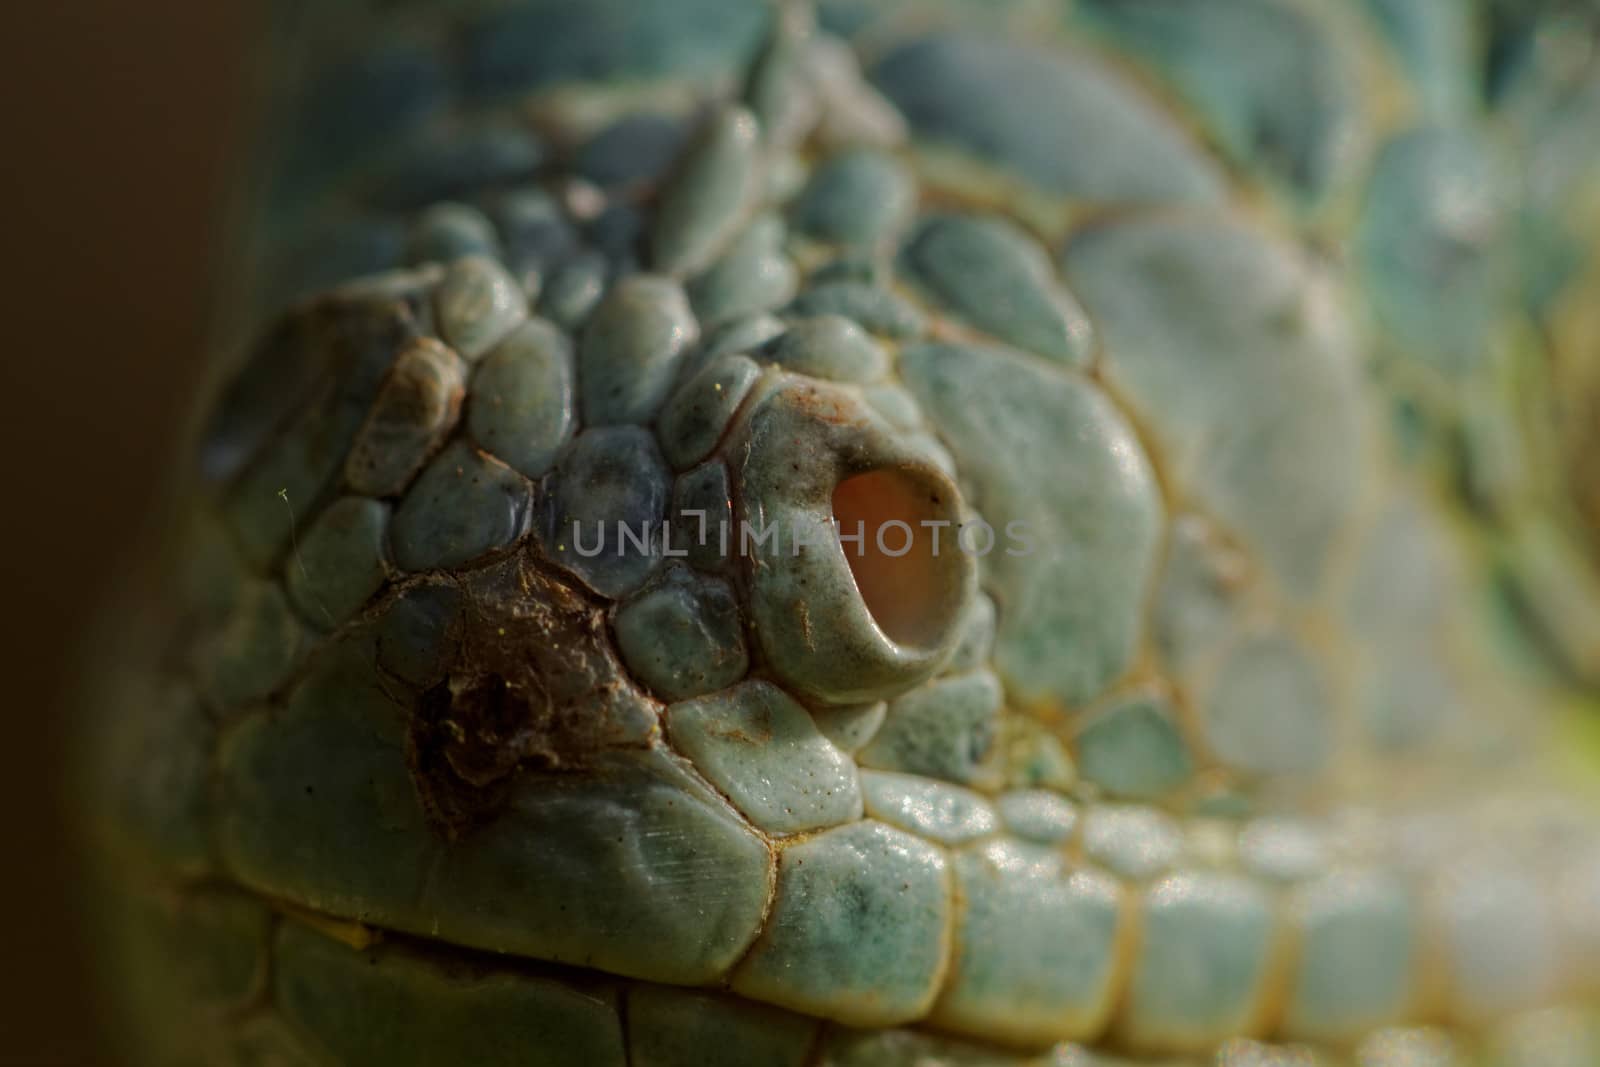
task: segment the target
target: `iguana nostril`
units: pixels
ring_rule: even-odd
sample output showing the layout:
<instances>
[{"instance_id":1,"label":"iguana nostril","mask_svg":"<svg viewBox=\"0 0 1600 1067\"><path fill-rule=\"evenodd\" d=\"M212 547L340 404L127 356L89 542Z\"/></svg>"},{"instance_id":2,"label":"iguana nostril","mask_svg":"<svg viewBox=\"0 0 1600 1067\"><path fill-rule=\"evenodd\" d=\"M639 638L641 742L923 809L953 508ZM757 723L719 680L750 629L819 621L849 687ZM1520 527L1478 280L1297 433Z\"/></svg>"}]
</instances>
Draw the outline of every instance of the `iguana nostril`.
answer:
<instances>
[{"instance_id":1,"label":"iguana nostril","mask_svg":"<svg viewBox=\"0 0 1600 1067\"><path fill-rule=\"evenodd\" d=\"M941 556L959 551L956 524L949 518L950 504L937 488L920 483L911 471L886 468L846 478L833 490L832 505L846 559L864 604L884 634L897 643L916 646L936 644L950 625L942 613L949 600L947 584L953 576Z\"/></svg>"},{"instance_id":2,"label":"iguana nostril","mask_svg":"<svg viewBox=\"0 0 1600 1067\"><path fill-rule=\"evenodd\" d=\"M963 508L957 488L931 458L891 430L848 390L795 375L781 380L755 405L726 451L738 459L733 472L740 522L740 565L745 570L750 611L769 666L789 686L823 704L848 704L892 698L933 675L953 654L963 613L976 591L976 557L955 543ZM933 550L934 534L942 537L938 553Z\"/></svg>"}]
</instances>

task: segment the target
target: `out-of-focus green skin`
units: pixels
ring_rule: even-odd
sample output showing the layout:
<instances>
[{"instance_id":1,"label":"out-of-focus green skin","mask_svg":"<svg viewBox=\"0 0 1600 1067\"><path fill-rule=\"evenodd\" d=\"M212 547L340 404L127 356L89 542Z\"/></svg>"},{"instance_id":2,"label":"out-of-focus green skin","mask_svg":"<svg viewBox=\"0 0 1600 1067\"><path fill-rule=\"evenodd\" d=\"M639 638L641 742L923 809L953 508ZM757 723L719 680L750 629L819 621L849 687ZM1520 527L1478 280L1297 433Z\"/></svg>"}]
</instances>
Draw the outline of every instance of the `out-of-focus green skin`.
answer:
<instances>
[{"instance_id":1,"label":"out-of-focus green skin","mask_svg":"<svg viewBox=\"0 0 1600 1067\"><path fill-rule=\"evenodd\" d=\"M1600 73L1592 13L1444 0L1087 0L765 6L736 0L495 2L275 8L262 148L249 165L220 351L254 351L203 434L170 557L154 566L158 621L129 636L97 699L84 774L108 966L133 1062L200 1064L1157 1064L1561 1067L1600 1062L1600 810L1585 749L1600 661L1600 479L1593 459L1600 398ZM853 566L828 521L988 522L999 549ZM801 552L694 545L697 527L757 518L817 535ZM647 546L590 555L594 522L652 528Z\"/></svg>"}]
</instances>

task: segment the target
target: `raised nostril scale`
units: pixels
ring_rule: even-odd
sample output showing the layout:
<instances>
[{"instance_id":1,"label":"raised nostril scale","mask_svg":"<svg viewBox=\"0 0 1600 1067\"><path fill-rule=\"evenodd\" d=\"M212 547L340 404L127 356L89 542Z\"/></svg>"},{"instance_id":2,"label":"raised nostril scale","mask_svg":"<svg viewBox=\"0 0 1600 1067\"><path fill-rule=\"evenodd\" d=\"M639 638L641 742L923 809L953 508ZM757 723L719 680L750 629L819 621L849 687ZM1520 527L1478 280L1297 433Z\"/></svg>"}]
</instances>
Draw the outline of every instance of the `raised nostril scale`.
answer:
<instances>
[{"instance_id":1,"label":"raised nostril scale","mask_svg":"<svg viewBox=\"0 0 1600 1067\"><path fill-rule=\"evenodd\" d=\"M894 696L932 675L952 654L963 612L977 590L975 558L956 544L963 509L957 487L929 456L904 442L849 391L803 378L786 378L761 399L740 428L730 451L741 525L739 547L752 616L768 665L785 683L821 702L846 704Z\"/></svg>"}]
</instances>

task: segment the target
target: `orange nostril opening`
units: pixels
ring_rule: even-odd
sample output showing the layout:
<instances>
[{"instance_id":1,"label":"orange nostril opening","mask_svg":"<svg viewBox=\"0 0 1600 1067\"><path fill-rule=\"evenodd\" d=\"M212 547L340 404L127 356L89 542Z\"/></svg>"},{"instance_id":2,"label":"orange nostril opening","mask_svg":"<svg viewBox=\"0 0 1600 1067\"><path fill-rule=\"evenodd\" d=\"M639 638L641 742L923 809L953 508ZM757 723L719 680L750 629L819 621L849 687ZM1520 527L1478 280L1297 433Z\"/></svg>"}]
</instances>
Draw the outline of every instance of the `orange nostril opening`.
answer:
<instances>
[{"instance_id":1,"label":"orange nostril opening","mask_svg":"<svg viewBox=\"0 0 1600 1067\"><path fill-rule=\"evenodd\" d=\"M841 545L864 603L884 634L899 645L925 646L936 644L950 624L951 582L959 580L953 501L900 470L884 469L850 477L835 486L832 503L842 541ZM922 526L923 521L936 522L943 520L952 523L941 528ZM860 541L849 540L860 530Z\"/></svg>"}]
</instances>

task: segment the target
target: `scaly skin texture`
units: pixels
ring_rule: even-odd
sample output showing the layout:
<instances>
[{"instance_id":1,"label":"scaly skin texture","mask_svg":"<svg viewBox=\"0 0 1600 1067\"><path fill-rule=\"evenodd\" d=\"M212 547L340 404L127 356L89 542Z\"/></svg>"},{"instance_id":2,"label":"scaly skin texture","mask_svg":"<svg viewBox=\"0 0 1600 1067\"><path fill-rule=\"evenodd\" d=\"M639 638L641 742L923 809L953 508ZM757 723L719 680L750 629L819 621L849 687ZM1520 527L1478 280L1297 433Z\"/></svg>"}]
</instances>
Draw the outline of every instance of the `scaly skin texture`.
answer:
<instances>
[{"instance_id":1,"label":"scaly skin texture","mask_svg":"<svg viewBox=\"0 0 1600 1067\"><path fill-rule=\"evenodd\" d=\"M230 336L261 338L215 404L156 607L107 685L90 776L109 961L136 1062L215 1064L1130 1064L1573 1065L1600 1062L1600 814L1564 718L1600 675L1592 449L1597 155L1576 130L1600 117L1586 17L1445 3L1181 0L764 6L734 0L563 2L330 7L296 23L242 236Z\"/></svg>"}]
</instances>

